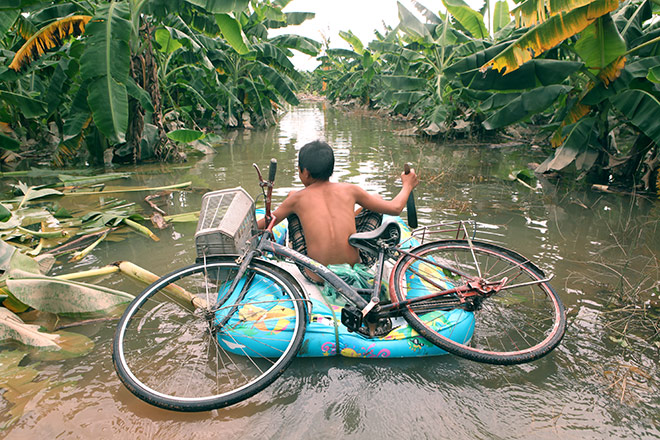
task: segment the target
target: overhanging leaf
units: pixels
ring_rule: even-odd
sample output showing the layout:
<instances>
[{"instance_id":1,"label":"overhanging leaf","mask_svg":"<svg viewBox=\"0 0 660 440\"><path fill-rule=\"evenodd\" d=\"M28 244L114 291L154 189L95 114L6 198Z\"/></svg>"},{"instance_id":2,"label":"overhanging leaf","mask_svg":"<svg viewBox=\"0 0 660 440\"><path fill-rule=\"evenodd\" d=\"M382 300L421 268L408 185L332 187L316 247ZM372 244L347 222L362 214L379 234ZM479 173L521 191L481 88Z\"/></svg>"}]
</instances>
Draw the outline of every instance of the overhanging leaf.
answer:
<instances>
[{"instance_id":1,"label":"overhanging leaf","mask_svg":"<svg viewBox=\"0 0 660 440\"><path fill-rule=\"evenodd\" d=\"M244 10L249 3L249 0L185 0L186 2L200 7L213 14L221 13L240 12Z\"/></svg>"},{"instance_id":2,"label":"overhanging leaf","mask_svg":"<svg viewBox=\"0 0 660 440\"><path fill-rule=\"evenodd\" d=\"M289 34L285 34L274 37L270 41L271 43L281 47L297 50L305 54L312 56L317 56L320 49L321 44L313 39L297 35Z\"/></svg>"},{"instance_id":3,"label":"overhanging leaf","mask_svg":"<svg viewBox=\"0 0 660 440\"><path fill-rule=\"evenodd\" d=\"M541 87L522 94L500 110L495 113L483 122L483 126L489 130L503 127L522 120L532 115L540 112L552 105L559 95L563 93L567 93L572 87L560 85L553 85L545 87Z\"/></svg>"},{"instance_id":4,"label":"overhanging leaf","mask_svg":"<svg viewBox=\"0 0 660 440\"><path fill-rule=\"evenodd\" d=\"M660 145L660 118L657 117L660 113L660 102L657 97L644 90L630 89L620 93L610 99L613 105L638 128L658 145Z\"/></svg>"},{"instance_id":5,"label":"overhanging leaf","mask_svg":"<svg viewBox=\"0 0 660 440\"><path fill-rule=\"evenodd\" d=\"M508 3L504 0L500 0L495 3L493 15L493 32L497 32L511 22L511 16L510 18Z\"/></svg>"},{"instance_id":6,"label":"overhanging leaf","mask_svg":"<svg viewBox=\"0 0 660 440\"><path fill-rule=\"evenodd\" d=\"M555 15L543 23L532 28L496 57L481 67L481 71L486 71L489 67L501 71L506 68L506 73L512 72L526 62L548 50L568 38L580 32L599 17L616 9L619 4L619 0L596 0L589 4L571 11Z\"/></svg>"},{"instance_id":7,"label":"overhanging leaf","mask_svg":"<svg viewBox=\"0 0 660 440\"><path fill-rule=\"evenodd\" d=\"M16 106L26 118L37 118L47 113L47 104L43 101L32 98L26 95L0 90L0 99L4 100Z\"/></svg>"},{"instance_id":8,"label":"overhanging leaf","mask_svg":"<svg viewBox=\"0 0 660 440\"><path fill-rule=\"evenodd\" d=\"M2 133L0 133L0 148L11 151L18 151L20 148L20 142L17 140Z\"/></svg>"},{"instance_id":9,"label":"overhanging leaf","mask_svg":"<svg viewBox=\"0 0 660 440\"><path fill-rule=\"evenodd\" d=\"M443 4L454 18L475 38L480 39L486 38L489 35L484 23L482 14L472 8L462 0L442 0Z\"/></svg>"},{"instance_id":10,"label":"overhanging leaf","mask_svg":"<svg viewBox=\"0 0 660 440\"><path fill-rule=\"evenodd\" d=\"M619 33L610 15L606 14L587 27L581 34L580 38L575 45L575 50L585 63L589 69L596 70L596 73L607 66L613 61L626 52L626 46L625 42Z\"/></svg>"},{"instance_id":11,"label":"overhanging leaf","mask_svg":"<svg viewBox=\"0 0 660 440\"><path fill-rule=\"evenodd\" d=\"M552 170L561 170L574 162L579 155L587 153L581 160L580 166L584 169L588 164L589 168L595 159L596 150L592 151L590 144L596 120L595 118L584 118L575 124L565 127L569 132L567 137L563 145L555 150L554 154L537 167L536 172L543 173Z\"/></svg>"},{"instance_id":12,"label":"overhanging leaf","mask_svg":"<svg viewBox=\"0 0 660 440\"><path fill-rule=\"evenodd\" d=\"M128 76L130 59L130 51L128 43L131 33L130 13L127 3L119 2L112 2L99 6L96 16L86 25L87 43L84 52L81 57L81 75L84 80L89 80L87 101L92 111L94 122L103 135L115 143L123 143L128 126L128 98L125 84Z\"/></svg>"},{"instance_id":13,"label":"overhanging leaf","mask_svg":"<svg viewBox=\"0 0 660 440\"><path fill-rule=\"evenodd\" d=\"M64 39L71 35L77 36L83 33L86 25L92 17L85 15L75 15L57 20L49 24L30 37L16 53L9 68L18 71L32 60L44 54L48 50L62 45Z\"/></svg>"},{"instance_id":14,"label":"overhanging leaf","mask_svg":"<svg viewBox=\"0 0 660 440\"><path fill-rule=\"evenodd\" d=\"M216 14L215 18L223 36L231 46L237 52L242 55L247 54L249 50L247 40L242 30L241 25L238 21L227 14Z\"/></svg>"}]
</instances>

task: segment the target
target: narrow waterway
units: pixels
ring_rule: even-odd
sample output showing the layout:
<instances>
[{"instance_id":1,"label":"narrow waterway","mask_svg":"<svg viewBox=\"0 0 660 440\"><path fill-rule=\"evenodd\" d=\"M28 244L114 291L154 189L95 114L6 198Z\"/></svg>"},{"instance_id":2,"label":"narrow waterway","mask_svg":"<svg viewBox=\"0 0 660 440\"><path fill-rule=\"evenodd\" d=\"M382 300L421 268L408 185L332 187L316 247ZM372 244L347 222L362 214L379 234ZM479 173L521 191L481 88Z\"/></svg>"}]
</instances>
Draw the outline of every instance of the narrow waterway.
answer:
<instances>
[{"instance_id":1,"label":"narrow waterway","mask_svg":"<svg viewBox=\"0 0 660 440\"><path fill-rule=\"evenodd\" d=\"M215 189L242 186L255 197L259 192L253 162L265 169L272 156L278 160L276 203L282 200L290 190L302 187L296 173L296 151L311 139L324 138L335 148L336 160L334 179L358 184L387 198L397 193L403 162L413 162L422 180L416 191L420 223L427 224L454 219L473 219L486 239L519 252L556 277L551 281L567 308L569 326L563 342L552 354L530 364L510 367L483 365L449 355L419 359L353 359L337 357L296 359L280 379L253 398L229 408L195 415L163 411L140 401L121 385L111 365L111 342L116 321L97 323L70 329L90 337L96 346L86 357L42 362L29 356L20 364L38 370L34 383L48 383L29 395L0 399L0 436L10 439L36 438L281 439L389 438L407 439L660 438L659 329L660 203L656 200L570 189L571 185L543 180L529 188L507 177L512 173L544 158L527 147L439 144L393 134L406 125L368 114L335 109L314 101L290 110L275 128L230 133L214 155L191 157L186 164L145 166L120 170L136 172L132 179L121 184L155 186L192 181L195 188ZM103 266L118 260L128 260L161 275L193 262L195 223L178 223L158 233L160 243L126 231L122 241L105 241L77 265L58 260L55 274ZM203 190L174 191L160 206L169 214L198 210ZM115 275L98 282L138 295L143 286ZM76 198L81 206L98 203L93 197ZM140 201L143 196L127 195L127 200Z\"/></svg>"}]
</instances>

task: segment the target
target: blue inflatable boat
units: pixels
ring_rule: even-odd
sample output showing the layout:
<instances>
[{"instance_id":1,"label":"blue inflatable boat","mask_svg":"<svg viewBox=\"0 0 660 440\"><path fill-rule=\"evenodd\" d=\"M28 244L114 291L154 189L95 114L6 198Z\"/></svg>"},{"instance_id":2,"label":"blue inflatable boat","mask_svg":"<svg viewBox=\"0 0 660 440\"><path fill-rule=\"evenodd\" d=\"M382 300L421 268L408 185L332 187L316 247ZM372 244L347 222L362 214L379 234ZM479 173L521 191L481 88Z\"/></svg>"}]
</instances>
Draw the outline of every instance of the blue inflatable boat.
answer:
<instances>
[{"instance_id":1,"label":"blue inflatable boat","mask_svg":"<svg viewBox=\"0 0 660 440\"><path fill-rule=\"evenodd\" d=\"M327 289L309 282L292 263L277 260L276 264L289 273L297 280L311 304L304 341L297 356L306 357L340 356L366 358L402 358L440 355L447 353L429 342L412 329L402 317L393 319L391 331L379 337L370 337L350 331L340 322L341 310L345 303L344 299L328 293ZM224 349L239 354L259 350L259 355L268 356L264 351L265 341L271 346L279 333L281 341L290 341L290 336L281 333L294 331L289 319L294 316L294 311L275 299L279 288L271 283L261 282L258 275L251 282L245 298L245 303L256 302L259 306L249 305L239 312L241 322L236 322L229 337L219 335L218 340ZM463 342L470 341L474 328L474 313L460 309L448 311L435 311L427 313L424 318L431 326L452 340ZM418 244L414 238L410 240L410 230L400 218L396 217L402 229L402 242L408 240L405 245L412 247ZM274 230L276 240L283 244L286 240L286 222L282 222ZM273 346L273 356L282 351L280 347ZM424 289L417 286L412 290L424 295ZM234 291L242 291L240 283ZM249 308L258 308L258 313Z\"/></svg>"}]
</instances>

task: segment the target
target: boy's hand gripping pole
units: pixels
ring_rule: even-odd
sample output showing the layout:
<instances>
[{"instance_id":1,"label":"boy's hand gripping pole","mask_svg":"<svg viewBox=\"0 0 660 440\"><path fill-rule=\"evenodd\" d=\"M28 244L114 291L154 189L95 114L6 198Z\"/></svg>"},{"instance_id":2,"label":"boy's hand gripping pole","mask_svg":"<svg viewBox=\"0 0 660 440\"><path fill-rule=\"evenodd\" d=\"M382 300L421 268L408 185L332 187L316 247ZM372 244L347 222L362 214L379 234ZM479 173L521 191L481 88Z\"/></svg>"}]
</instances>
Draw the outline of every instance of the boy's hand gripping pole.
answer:
<instances>
[{"instance_id":1,"label":"boy's hand gripping pole","mask_svg":"<svg viewBox=\"0 0 660 440\"><path fill-rule=\"evenodd\" d=\"M407 214L408 224L412 229L416 229L418 227L417 214L416 210L414 193L411 189L411 191L408 198L406 207L407 209ZM404 172L406 175L410 173L410 164L406 163L404 166Z\"/></svg>"}]
</instances>

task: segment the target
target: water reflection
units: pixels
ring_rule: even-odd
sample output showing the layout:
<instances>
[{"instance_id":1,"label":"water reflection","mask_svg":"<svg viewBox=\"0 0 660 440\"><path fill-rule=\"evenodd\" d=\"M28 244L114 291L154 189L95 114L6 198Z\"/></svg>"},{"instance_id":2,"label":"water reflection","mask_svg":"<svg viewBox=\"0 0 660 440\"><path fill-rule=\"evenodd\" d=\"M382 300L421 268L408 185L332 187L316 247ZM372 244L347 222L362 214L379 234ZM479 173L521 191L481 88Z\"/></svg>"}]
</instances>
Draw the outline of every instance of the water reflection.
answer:
<instances>
[{"instance_id":1,"label":"water reflection","mask_svg":"<svg viewBox=\"0 0 660 440\"><path fill-rule=\"evenodd\" d=\"M553 283L569 310L569 328L563 343L551 355L532 364L506 368L477 364L450 356L418 360L359 360L335 358L297 359L282 378L259 395L232 408L194 416L161 411L137 400L119 384L110 362L110 345L115 323L81 327L78 331L92 334L97 345L92 354L82 359L38 364L40 377L62 385L56 391L32 396L21 417L4 432L8 438L47 437L214 438L432 438L660 438L657 313L650 330L626 304L642 307L658 288L660 243L657 202L569 190L542 180L542 191L532 191L505 178L510 171L538 159L519 149L440 145L392 134L405 125L368 115L333 109L314 102L285 113L277 127L262 131L229 133L213 154L182 165L139 167L132 185L156 186L192 180L195 191L175 191L160 201L168 215L197 210L204 190L241 186L254 196L260 194L252 162L265 169L272 156L278 160L276 205L293 189L302 188L297 175L296 153L306 142L322 137L335 147L337 158L334 179L360 184L388 198L399 191L398 177L405 161L413 161L423 180L417 191L420 223L429 224L446 219L475 219L479 225L479 237L509 247L534 260L544 272L556 274ZM158 245L127 231L123 242L104 242L79 264L58 261L56 273L101 266L117 260L130 260L160 275L194 262L194 224L178 223L159 233ZM136 293L143 287L129 280L108 277L103 284ZM139 195L126 195L128 200L143 203Z\"/></svg>"}]
</instances>

